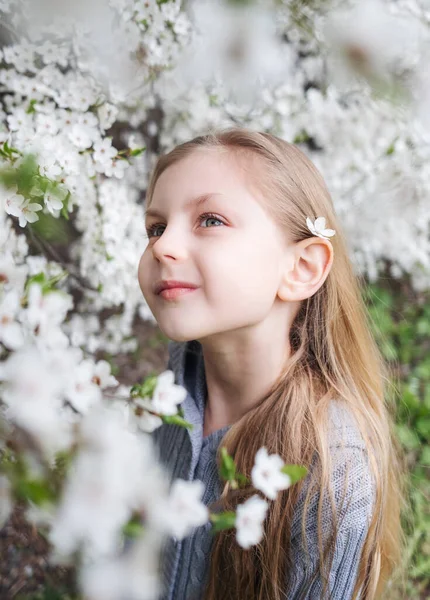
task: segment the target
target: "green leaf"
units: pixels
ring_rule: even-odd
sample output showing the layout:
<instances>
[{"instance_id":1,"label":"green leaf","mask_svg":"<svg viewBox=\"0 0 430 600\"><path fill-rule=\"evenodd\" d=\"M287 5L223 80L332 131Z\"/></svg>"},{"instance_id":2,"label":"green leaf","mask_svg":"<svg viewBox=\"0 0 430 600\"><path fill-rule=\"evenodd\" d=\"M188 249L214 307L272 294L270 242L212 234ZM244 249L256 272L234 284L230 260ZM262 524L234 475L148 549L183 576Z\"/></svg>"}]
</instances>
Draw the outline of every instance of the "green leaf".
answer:
<instances>
[{"instance_id":1,"label":"green leaf","mask_svg":"<svg viewBox=\"0 0 430 600\"><path fill-rule=\"evenodd\" d=\"M310 138L308 133L304 130L303 130L295 136L293 140L293 143L296 144L304 143L308 141L309 141Z\"/></svg>"},{"instance_id":2,"label":"green leaf","mask_svg":"<svg viewBox=\"0 0 430 600\"><path fill-rule=\"evenodd\" d=\"M221 457L220 474L222 478L226 481L236 481L236 466L234 461L232 457L228 453L227 449L223 446L221 449Z\"/></svg>"},{"instance_id":3,"label":"green leaf","mask_svg":"<svg viewBox=\"0 0 430 600\"><path fill-rule=\"evenodd\" d=\"M239 485L239 487L244 487L250 484L250 479L245 476L245 475L241 473L237 473L236 475L236 479Z\"/></svg>"},{"instance_id":4,"label":"green leaf","mask_svg":"<svg viewBox=\"0 0 430 600\"><path fill-rule=\"evenodd\" d=\"M31 284L35 283L41 286L43 295L54 292L59 293L65 293L55 288L56 284L67 276L67 271L62 271L57 275L50 278L46 277L45 273L41 272L34 275L28 278L25 285L25 293L27 294Z\"/></svg>"},{"instance_id":5,"label":"green leaf","mask_svg":"<svg viewBox=\"0 0 430 600\"><path fill-rule=\"evenodd\" d=\"M163 422L167 424L176 425L192 430L194 426L178 414L174 415L160 415Z\"/></svg>"},{"instance_id":6,"label":"green leaf","mask_svg":"<svg viewBox=\"0 0 430 600\"><path fill-rule=\"evenodd\" d=\"M14 491L17 497L24 500L29 500L38 506L55 501L55 496L46 481L33 479L22 479L15 482Z\"/></svg>"},{"instance_id":7,"label":"green leaf","mask_svg":"<svg viewBox=\"0 0 430 600\"><path fill-rule=\"evenodd\" d=\"M292 484L296 483L302 479L307 475L308 471L306 467L298 465L286 465L280 470L289 476Z\"/></svg>"},{"instance_id":8,"label":"green leaf","mask_svg":"<svg viewBox=\"0 0 430 600\"><path fill-rule=\"evenodd\" d=\"M63 204L61 210L61 216L67 220L69 220L70 216L69 218L68 204L71 196L70 190L67 195L64 199Z\"/></svg>"},{"instance_id":9,"label":"green leaf","mask_svg":"<svg viewBox=\"0 0 430 600\"><path fill-rule=\"evenodd\" d=\"M419 438L415 432L406 425L400 424L396 424L396 430L397 436L401 444L407 449L411 450L415 450L419 448L421 444Z\"/></svg>"},{"instance_id":10,"label":"green leaf","mask_svg":"<svg viewBox=\"0 0 430 600\"><path fill-rule=\"evenodd\" d=\"M37 104L37 100L33 99L31 99L28 108L26 109L26 113L29 114L35 113L36 112L35 107L36 102Z\"/></svg>"},{"instance_id":11,"label":"green leaf","mask_svg":"<svg viewBox=\"0 0 430 600\"><path fill-rule=\"evenodd\" d=\"M140 536L143 532L145 528L141 521L140 517L134 515L122 528L122 532L124 536L131 538L136 538Z\"/></svg>"},{"instance_id":12,"label":"green leaf","mask_svg":"<svg viewBox=\"0 0 430 600\"><path fill-rule=\"evenodd\" d=\"M0 182L7 188L12 188L17 185L18 192L27 198L31 196L30 192L33 186L33 180L39 174L38 170L38 166L35 155L29 154L24 156L18 167L10 166L0 169ZM13 151L8 148L9 152Z\"/></svg>"},{"instance_id":13,"label":"green leaf","mask_svg":"<svg viewBox=\"0 0 430 600\"><path fill-rule=\"evenodd\" d=\"M430 416L426 416L428 417L419 418L417 419L415 424L417 432L423 437L428 440L430 440Z\"/></svg>"},{"instance_id":14,"label":"green leaf","mask_svg":"<svg viewBox=\"0 0 430 600\"><path fill-rule=\"evenodd\" d=\"M394 153L395 149L395 144L394 142L387 148L386 153L387 157L388 156Z\"/></svg>"},{"instance_id":15,"label":"green leaf","mask_svg":"<svg viewBox=\"0 0 430 600\"><path fill-rule=\"evenodd\" d=\"M135 157L141 155L146 149L146 147L142 147L140 148L136 148L132 150L130 150L130 157Z\"/></svg>"},{"instance_id":16,"label":"green leaf","mask_svg":"<svg viewBox=\"0 0 430 600\"><path fill-rule=\"evenodd\" d=\"M219 531L231 529L235 527L236 519L236 513L233 511L226 511L219 513L214 513L210 515L210 520L212 523L212 533L218 533Z\"/></svg>"},{"instance_id":17,"label":"green leaf","mask_svg":"<svg viewBox=\"0 0 430 600\"><path fill-rule=\"evenodd\" d=\"M132 398L139 398L137 397L146 398L152 398L157 384L157 378L158 380L157 374L153 376L148 376L143 383L134 385L130 390L130 394Z\"/></svg>"},{"instance_id":18,"label":"green leaf","mask_svg":"<svg viewBox=\"0 0 430 600\"><path fill-rule=\"evenodd\" d=\"M422 451L420 459L420 463L426 466L430 466L430 446L425 446Z\"/></svg>"}]
</instances>

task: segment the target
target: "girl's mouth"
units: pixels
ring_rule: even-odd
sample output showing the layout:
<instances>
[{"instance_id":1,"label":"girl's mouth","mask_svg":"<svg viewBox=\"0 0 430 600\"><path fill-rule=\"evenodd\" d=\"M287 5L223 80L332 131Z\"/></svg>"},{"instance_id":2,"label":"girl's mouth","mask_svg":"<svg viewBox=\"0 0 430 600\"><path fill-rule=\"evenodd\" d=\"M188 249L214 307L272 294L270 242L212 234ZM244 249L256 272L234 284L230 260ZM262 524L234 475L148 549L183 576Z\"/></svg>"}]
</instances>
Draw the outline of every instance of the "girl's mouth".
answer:
<instances>
[{"instance_id":1,"label":"girl's mouth","mask_svg":"<svg viewBox=\"0 0 430 600\"><path fill-rule=\"evenodd\" d=\"M163 297L166 300L172 300L177 298L188 293L196 291L197 288L181 287L176 287L174 288L169 288L165 289L160 292L159 296Z\"/></svg>"}]
</instances>

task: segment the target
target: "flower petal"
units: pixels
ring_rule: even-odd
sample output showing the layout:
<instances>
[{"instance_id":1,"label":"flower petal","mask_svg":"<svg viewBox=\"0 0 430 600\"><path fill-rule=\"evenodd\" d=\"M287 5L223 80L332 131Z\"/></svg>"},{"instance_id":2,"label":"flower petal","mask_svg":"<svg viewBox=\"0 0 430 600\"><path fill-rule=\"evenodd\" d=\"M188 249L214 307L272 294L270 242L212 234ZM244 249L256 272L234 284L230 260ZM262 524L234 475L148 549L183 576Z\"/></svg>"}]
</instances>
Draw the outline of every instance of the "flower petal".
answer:
<instances>
[{"instance_id":1,"label":"flower petal","mask_svg":"<svg viewBox=\"0 0 430 600\"><path fill-rule=\"evenodd\" d=\"M326 224L326 220L325 217L319 217L315 220L315 224L314 225L316 230L320 232L322 232L325 228Z\"/></svg>"}]
</instances>

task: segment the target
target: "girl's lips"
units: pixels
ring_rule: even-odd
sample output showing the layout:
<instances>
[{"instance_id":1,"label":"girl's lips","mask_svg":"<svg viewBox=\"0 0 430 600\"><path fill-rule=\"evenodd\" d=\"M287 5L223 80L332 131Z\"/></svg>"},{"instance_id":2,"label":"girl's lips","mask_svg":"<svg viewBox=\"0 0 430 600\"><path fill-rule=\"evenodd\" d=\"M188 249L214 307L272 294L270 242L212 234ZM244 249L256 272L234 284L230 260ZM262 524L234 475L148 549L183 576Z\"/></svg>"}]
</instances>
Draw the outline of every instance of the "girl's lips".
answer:
<instances>
[{"instance_id":1,"label":"girl's lips","mask_svg":"<svg viewBox=\"0 0 430 600\"><path fill-rule=\"evenodd\" d=\"M159 296L160 296L167 300L172 300L177 298L188 293L196 291L199 288L180 287L177 287L173 288L167 288L160 292Z\"/></svg>"}]
</instances>

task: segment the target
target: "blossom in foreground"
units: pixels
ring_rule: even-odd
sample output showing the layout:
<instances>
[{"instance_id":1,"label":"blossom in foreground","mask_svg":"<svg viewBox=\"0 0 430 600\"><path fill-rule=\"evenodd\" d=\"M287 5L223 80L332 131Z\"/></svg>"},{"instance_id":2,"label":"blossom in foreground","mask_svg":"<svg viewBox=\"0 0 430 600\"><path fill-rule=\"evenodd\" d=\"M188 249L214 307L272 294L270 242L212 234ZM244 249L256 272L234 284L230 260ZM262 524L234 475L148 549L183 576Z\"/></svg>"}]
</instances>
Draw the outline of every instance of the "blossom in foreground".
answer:
<instances>
[{"instance_id":1,"label":"blossom in foreground","mask_svg":"<svg viewBox=\"0 0 430 600\"><path fill-rule=\"evenodd\" d=\"M291 482L290 477L286 474L281 472L284 463L281 457L276 454L269 455L266 448L262 447L257 451L255 458L255 463L251 472L251 476L254 487L263 492L270 500L275 500L278 491L289 488Z\"/></svg>"},{"instance_id":2,"label":"blossom in foreground","mask_svg":"<svg viewBox=\"0 0 430 600\"><path fill-rule=\"evenodd\" d=\"M82 413L86 413L90 407L102 400L102 389L108 387L117 385L118 381L110 373L110 366L107 361L101 360L96 365L92 359L84 359L75 369L73 375L73 381L66 391L67 397L75 409Z\"/></svg>"},{"instance_id":3,"label":"blossom in foreground","mask_svg":"<svg viewBox=\"0 0 430 600\"><path fill-rule=\"evenodd\" d=\"M122 528L134 511L147 514L151 509L151 503L160 504L162 494L165 486L163 473L157 467L150 438L143 436L138 436L130 432L122 416L118 411L99 404L91 409L83 418L80 425L80 434L81 446L73 465L73 469L67 480L50 535L50 539L59 558L66 557L82 546L86 556L95 559L115 555L119 548Z\"/></svg>"},{"instance_id":4,"label":"blossom in foreground","mask_svg":"<svg viewBox=\"0 0 430 600\"><path fill-rule=\"evenodd\" d=\"M177 405L182 403L185 399L187 393L185 388L174 383L174 373L170 370L166 370L158 376L156 386L153 393L152 399L146 398L139 399L140 406L156 413L168 416L175 415L177 412Z\"/></svg>"},{"instance_id":5,"label":"blossom in foreground","mask_svg":"<svg viewBox=\"0 0 430 600\"><path fill-rule=\"evenodd\" d=\"M43 207L37 203L33 203L29 200L18 194L14 194L8 201L6 207L6 212L11 215L18 217L20 227L25 227L27 223L33 223L39 220L37 212L42 210Z\"/></svg>"},{"instance_id":6,"label":"blossom in foreground","mask_svg":"<svg viewBox=\"0 0 430 600\"><path fill-rule=\"evenodd\" d=\"M15 350L24 344L24 338L20 324L15 319L15 318L20 308L20 300L18 294L13 290L6 294L0 303L0 341L9 349Z\"/></svg>"},{"instance_id":7,"label":"blossom in foreground","mask_svg":"<svg viewBox=\"0 0 430 600\"><path fill-rule=\"evenodd\" d=\"M268 503L257 495L253 496L237 507L235 524L236 528L236 538L239 545L246 549L260 542L263 536L263 523L267 513L268 507Z\"/></svg>"},{"instance_id":8,"label":"blossom in foreground","mask_svg":"<svg viewBox=\"0 0 430 600\"><path fill-rule=\"evenodd\" d=\"M55 453L68 447L72 443L71 432L71 427L64 410L61 395L64 383L67 378L66 365L61 366L61 359L62 351L58 349L51 353L41 351L34 346L27 346L11 353L7 360L0 363L0 380L2 384L2 400L6 406L4 413L6 420L12 422L28 431L34 438L46 456L52 458ZM69 371L74 368L72 353L67 353Z\"/></svg>"},{"instance_id":9,"label":"blossom in foreground","mask_svg":"<svg viewBox=\"0 0 430 600\"><path fill-rule=\"evenodd\" d=\"M134 420L138 428L142 431L147 433L151 433L157 429L163 424L163 420L158 416L151 413L143 409L140 405L140 398L134 401L137 406L137 408L134 413Z\"/></svg>"},{"instance_id":10,"label":"blossom in foreground","mask_svg":"<svg viewBox=\"0 0 430 600\"><path fill-rule=\"evenodd\" d=\"M198 480L194 481L187 481L180 479L176 479L173 483L168 501L160 517L164 519L168 532L177 538L182 539L191 533L194 528L203 525L208 521L209 515L208 509L201 501L204 491L204 483Z\"/></svg>"},{"instance_id":11,"label":"blossom in foreground","mask_svg":"<svg viewBox=\"0 0 430 600\"><path fill-rule=\"evenodd\" d=\"M122 597L131 600L153 600L159 597L161 590L161 584L158 569L162 538L159 533L150 528L146 528L144 535L139 537L125 554L105 560L87 564L82 568L79 579L83 593L88 600L117 600Z\"/></svg>"}]
</instances>

